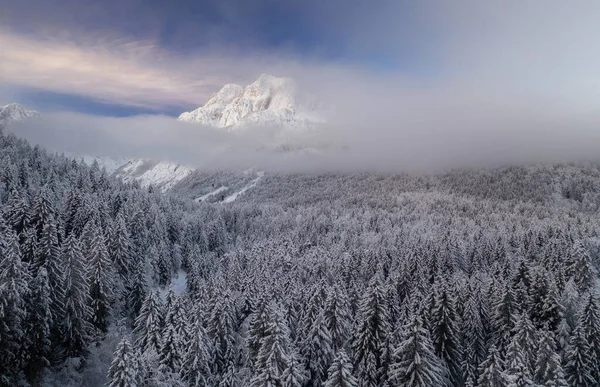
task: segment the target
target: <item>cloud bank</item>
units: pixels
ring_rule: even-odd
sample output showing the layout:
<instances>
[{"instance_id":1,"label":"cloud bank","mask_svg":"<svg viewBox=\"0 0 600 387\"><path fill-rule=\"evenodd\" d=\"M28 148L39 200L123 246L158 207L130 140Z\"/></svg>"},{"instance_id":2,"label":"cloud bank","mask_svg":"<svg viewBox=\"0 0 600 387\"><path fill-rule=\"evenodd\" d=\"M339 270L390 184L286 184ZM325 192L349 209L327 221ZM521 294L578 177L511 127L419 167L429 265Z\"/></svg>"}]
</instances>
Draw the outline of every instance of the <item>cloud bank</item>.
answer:
<instances>
[{"instance_id":1,"label":"cloud bank","mask_svg":"<svg viewBox=\"0 0 600 387\"><path fill-rule=\"evenodd\" d=\"M596 41L600 33L600 2L584 0L573 3L551 0L487 2L462 0L452 2L424 1L409 7L403 2L383 0L374 6L343 7L339 0L324 2L309 1L296 12L310 22L324 45L338 45L345 54L327 60L315 53L300 52L293 48L250 45L244 49L242 40L228 45L215 38L215 44L182 51L167 47L158 39L109 39L67 35L50 39L5 29L0 31L1 81L14 87L25 85L90 96L99 99L133 105L157 107L185 105L180 111L199 105L228 81L245 84L263 72L295 78L300 85L333 107L328 124L315 133L282 135L267 129L255 128L239 135L180 123L165 117L146 116L123 119L96 118L73 115L50 115L41 122L27 123L17 130L28 138L56 149L77 153L151 158L211 167L257 167L288 170L360 169L367 170L434 170L454 167L537 162L572 161L595 159L600 142L598 108L600 100L600 49ZM263 152L256 149L281 142L292 143L299 148L330 148L317 154ZM235 1L219 11L225 27L214 29L224 36L237 36L228 28L241 18ZM347 58L382 57L381 67L364 66ZM258 28L261 19L244 20L241 32ZM189 22L180 32L184 38L194 31ZM274 0L263 0L259 5L268 8Z\"/></svg>"}]
</instances>

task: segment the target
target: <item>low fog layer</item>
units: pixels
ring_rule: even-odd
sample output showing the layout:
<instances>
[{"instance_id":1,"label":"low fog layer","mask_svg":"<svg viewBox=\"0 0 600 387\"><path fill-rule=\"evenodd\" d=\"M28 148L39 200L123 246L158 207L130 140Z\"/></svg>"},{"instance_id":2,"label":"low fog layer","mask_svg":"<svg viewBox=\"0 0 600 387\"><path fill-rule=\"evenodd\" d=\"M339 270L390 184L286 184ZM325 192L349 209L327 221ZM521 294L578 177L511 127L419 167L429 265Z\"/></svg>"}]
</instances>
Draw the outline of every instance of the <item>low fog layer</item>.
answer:
<instances>
[{"instance_id":1,"label":"low fog layer","mask_svg":"<svg viewBox=\"0 0 600 387\"><path fill-rule=\"evenodd\" d=\"M67 113L46 114L41 119L22 122L11 129L31 141L57 151L85 155L142 158L168 161L212 169L247 168L251 166L267 170L288 171L332 171L343 170L395 172L402 171L428 172L460 167L485 167L512 164L550 162L593 161L599 156L600 140L600 115L591 109L563 100L534 94L449 87L445 89L409 86L399 82L385 89L376 82L355 83L354 93L344 90L345 98L339 95L327 124L309 131L278 130L270 128L254 128L233 132L177 121L173 118L160 116L142 116L126 118L109 118Z\"/></svg>"}]
</instances>

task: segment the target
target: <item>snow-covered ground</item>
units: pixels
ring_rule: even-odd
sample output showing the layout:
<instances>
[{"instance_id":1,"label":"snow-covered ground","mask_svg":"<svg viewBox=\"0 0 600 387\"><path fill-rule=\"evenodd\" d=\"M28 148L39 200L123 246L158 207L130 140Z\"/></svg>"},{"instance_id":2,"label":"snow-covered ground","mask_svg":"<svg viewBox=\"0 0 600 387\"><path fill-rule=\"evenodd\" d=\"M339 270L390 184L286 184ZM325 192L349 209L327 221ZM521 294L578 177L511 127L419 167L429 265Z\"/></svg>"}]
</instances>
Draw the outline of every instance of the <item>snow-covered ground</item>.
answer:
<instances>
[{"instance_id":1,"label":"snow-covered ground","mask_svg":"<svg viewBox=\"0 0 600 387\"><path fill-rule=\"evenodd\" d=\"M159 188L163 193L167 191L180 181L192 173L195 169L182 165L165 162L154 163L143 159L131 160L131 161L117 171L116 175L121 178L126 182L138 181L143 187L151 185Z\"/></svg>"},{"instance_id":2,"label":"snow-covered ground","mask_svg":"<svg viewBox=\"0 0 600 387\"><path fill-rule=\"evenodd\" d=\"M177 272L177 276L172 279L170 285L165 287L159 287L158 289L160 296L163 301L166 300L166 296L169 290L173 288L173 292L177 295L183 294L187 289L187 276L186 271L180 270Z\"/></svg>"},{"instance_id":3,"label":"snow-covered ground","mask_svg":"<svg viewBox=\"0 0 600 387\"><path fill-rule=\"evenodd\" d=\"M228 189L229 188L225 186L221 186L215 190L206 194L195 199L193 199L197 202L201 202L205 200L214 195L216 195Z\"/></svg>"},{"instance_id":4,"label":"snow-covered ground","mask_svg":"<svg viewBox=\"0 0 600 387\"><path fill-rule=\"evenodd\" d=\"M245 186L240 190L230 195L223 200L224 203L230 203L236 200L239 196L243 194L248 190L255 186L258 182L264 175L264 171L259 171L256 178L252 180L249 184Z\"/></svg>"}]
</instances>

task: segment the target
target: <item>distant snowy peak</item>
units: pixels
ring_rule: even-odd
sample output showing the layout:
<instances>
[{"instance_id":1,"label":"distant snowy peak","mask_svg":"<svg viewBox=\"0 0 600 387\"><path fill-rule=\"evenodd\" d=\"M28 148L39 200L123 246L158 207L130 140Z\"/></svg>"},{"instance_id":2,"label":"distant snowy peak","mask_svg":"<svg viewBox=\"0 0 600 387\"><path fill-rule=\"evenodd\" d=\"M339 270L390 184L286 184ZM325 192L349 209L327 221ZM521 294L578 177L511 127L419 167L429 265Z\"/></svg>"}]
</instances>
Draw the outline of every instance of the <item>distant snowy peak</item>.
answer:
<instances>
[{"instance_id":1,"label":"distant snowy peak","mask_svg":"<svg viewBox=\"0 0 600 387\"><path fill-rule=\"evenodd\" d=\"M184 121L194 122L215 127L232 129L250 126L272 126L288 128L308 128L324 121L322 109L314 97L300 92L296 83L290 78L277 77L267 74L262 74L256 81L244 88L235 84L227 84L220 91L213 95L205 105L191 112L186 112L180 115L179 120Z\"/></svg>"},{"instance_id":2,"label":"distant snowy peak","mask_svg":"<svg viewBox=\"0 0 600 387\"><path fill-rule=\"evenodd\" d=\"M32 110L28 110L16 103L13 103L0 107L0 125L7 124L12 121L17 121L25 119L39 116L38 112Z\"/></svg>"}]
</instances>

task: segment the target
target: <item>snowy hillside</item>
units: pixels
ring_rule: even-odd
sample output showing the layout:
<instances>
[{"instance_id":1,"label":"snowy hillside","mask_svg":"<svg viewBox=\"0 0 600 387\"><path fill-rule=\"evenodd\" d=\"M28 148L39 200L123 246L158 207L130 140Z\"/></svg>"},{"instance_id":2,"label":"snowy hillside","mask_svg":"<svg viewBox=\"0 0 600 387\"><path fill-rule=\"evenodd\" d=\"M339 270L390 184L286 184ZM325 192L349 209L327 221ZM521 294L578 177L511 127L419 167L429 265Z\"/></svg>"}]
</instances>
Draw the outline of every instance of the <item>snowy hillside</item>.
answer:
<instances>
[{"instance_id":1,"label":"snowy hillside","mask_svg":"<svg viewBox=\"0 0 600 387\"><path fill-rule=\"evenodd\" d=\"M166 162L154 162L149 160L139 159L132 159L116 170L115 175L127 182L138 181L144 187L151 185L155 187L160 188L161 192L165 192L171 188L177 183L189 175L194 169L184 166Z\"/></svg>"},{"instance_id":2,"label":"snowy hillside","mask_svg":"<svg viewBox=\"0 0 600 387\"><path fill-rule=\"evenodd\" d=\"M178 117L179 121L188 121L221 128L234 129L250 126L269 126L294 129L310 128L325 121L322 106L318 104L314 98L300 92L296 83L290 78L277 77L267 74L262 74L256 81L244 88L235 84L225 85L220 91L213 95L205 105L191 112L185 112Z\"/></svg>"},{"instance_id":3,"label":"snowy hillside","mask_svg":"<svg viewBox=\"0 0 600 387\"><path fill-rule=\"evenodd\" d=\"M39 116L39 113L35 111L26 109L22 106L16 103L12 103L7 105L0 107L0 126L7 124L12 121L17 121L22 120L27 118L31 118Z\"/></svg>"}]
</instances>

